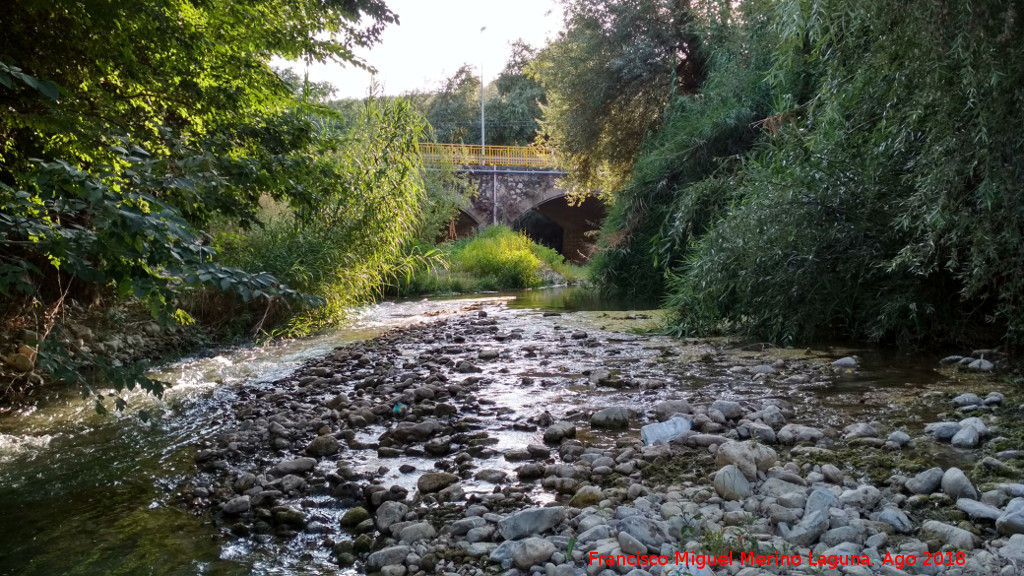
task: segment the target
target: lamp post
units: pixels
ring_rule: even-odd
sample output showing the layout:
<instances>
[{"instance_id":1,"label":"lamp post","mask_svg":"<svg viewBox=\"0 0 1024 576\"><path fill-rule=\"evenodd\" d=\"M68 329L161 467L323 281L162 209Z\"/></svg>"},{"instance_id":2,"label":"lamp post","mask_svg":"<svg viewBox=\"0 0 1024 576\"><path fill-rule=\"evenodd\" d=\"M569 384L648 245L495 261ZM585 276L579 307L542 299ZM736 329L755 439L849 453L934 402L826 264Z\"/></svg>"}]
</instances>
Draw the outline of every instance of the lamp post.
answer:
<instances>
[{"instance_id":1,"label":"lamp post","mask_svg":"<svg viewBox=\"0 0 1024 576\"><path fill-rule=\"evenodd\" d=\"M481 82L480 110L481 118L481 165L483 165L486 155L485 130L485 99L484 92L485 88L484 71L483 65L484 61L482 57L480 70ZM481 36L486 29L486 26L480 28ZM480 54L484 54L482 50Z\"/></svg>"}]
</instances>

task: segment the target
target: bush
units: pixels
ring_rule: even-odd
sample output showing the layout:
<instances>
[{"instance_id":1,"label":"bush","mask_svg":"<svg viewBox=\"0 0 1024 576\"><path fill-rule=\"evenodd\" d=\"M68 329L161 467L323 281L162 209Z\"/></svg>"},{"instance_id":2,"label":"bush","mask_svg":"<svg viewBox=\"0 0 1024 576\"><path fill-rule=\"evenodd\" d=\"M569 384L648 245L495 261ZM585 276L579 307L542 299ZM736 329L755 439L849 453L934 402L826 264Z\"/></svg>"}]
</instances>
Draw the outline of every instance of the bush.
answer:
<instances>
[{"instance_id":1,"label":"bush","mask_svg":"<svg viewBox=\"0 0 1024 576\"><path fill-rule=\"evenodd\" d=\"M582 278L582 271L568 262L554 250L535 243L522 233L513 231L504 224L487 228L475 236L439 246L442 261L421 267L410 277L403 279L391 288L394 294L404 295L436 293L463 293L467 292L532 288L557 281L576 282Z\"/></svg>"}]
</instances>

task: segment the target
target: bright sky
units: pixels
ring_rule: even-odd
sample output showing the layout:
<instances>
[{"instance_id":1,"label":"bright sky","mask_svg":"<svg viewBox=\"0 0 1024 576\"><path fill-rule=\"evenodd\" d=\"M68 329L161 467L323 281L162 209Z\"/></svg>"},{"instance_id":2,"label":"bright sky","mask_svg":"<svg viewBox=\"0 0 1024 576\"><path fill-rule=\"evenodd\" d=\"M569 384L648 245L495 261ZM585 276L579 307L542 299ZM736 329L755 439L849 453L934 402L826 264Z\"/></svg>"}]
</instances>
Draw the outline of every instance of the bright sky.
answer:
<instances>
[{"instance_id":1,"label":"bright sky","mask_svg":"<svg viewBox=\"0 0 1024 576\"><path fill-rule=\"evenodd\" d=\"M393 95L417 89L432 89L467 62L478 71L482 63L486 82L492 81L503 68L510 51L509 44L520 37L535 47L541 47L562 28L562 10L555 0L519 0L512 2L468 0L391 0L386 3L399 16L400 24L386 28L379 44L361 56L378 71L377 79L383 86L385 93ZM325 65L316 64L309 66L310 81L330 81L338 90L336 97L364 97L370 82L370 73L332 63ZM305 70L304 64L290 65L300 76Z\"/></svg>"}]
</instances>

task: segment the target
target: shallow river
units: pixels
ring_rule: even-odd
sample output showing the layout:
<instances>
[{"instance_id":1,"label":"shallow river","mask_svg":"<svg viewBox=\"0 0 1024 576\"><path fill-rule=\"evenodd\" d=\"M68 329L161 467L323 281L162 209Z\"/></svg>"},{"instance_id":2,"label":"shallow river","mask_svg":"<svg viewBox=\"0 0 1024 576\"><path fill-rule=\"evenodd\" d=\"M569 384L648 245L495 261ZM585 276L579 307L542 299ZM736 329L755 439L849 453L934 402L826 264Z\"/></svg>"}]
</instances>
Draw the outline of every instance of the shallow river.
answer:
<instances>
[{"instance_id":1,"label":"shallow river","mask_svg":"<svg viewBox=\"0 0 1024 576\"><path fill-rule=\"evenodd\" d=\"M250 550L224 542L213 525L179 507L173 495L191 476L197 443L217 431L227 410L241 388L260 386L285 376L307 360L325 355L340 344L373 337L387 330L452 314L482 300L503 310L504 319L527 326L540 321L561 322L567 330L582 324L622 335L612 341L626 349L634 345L644 357L702 354L700 343L676 346L668 340L627 334L632 321L648 319L643 313L601 313L614 308L579 289L560 289L501 296L379 304L363 310L350 324L329 334L270 347L244 348L201 359L186 359L158 370L155 377L173 384L162 401L139 395L131 398L132 410L144 408L159 415L151 424L142 423L132 412L117 416L98 416L90 403L70 394L0 420L0 575L115 574L306 574L301 556L264 549ZM915 396L940 376L919 359L868 354L864 362L876 368L841 379L824 388L797 386L774 391L783 398L830 398L830 412L814 408L819 419L838 427L861 413L868 413L903 396ZM704 396L763 397L767 388L751 381L741 390L729 376L707 377L705 368L688 374ZM518 398L514 384L496 390L503 405L517 411L537 404L537 397ZM651 398L608 391L604 399L627 404ZM565 312L564 316L543 315L544 310ZM519 443L524 439L501 437L502 442ZM600 395L583 404L598 405Z\"/></svg>"}]
</instances>

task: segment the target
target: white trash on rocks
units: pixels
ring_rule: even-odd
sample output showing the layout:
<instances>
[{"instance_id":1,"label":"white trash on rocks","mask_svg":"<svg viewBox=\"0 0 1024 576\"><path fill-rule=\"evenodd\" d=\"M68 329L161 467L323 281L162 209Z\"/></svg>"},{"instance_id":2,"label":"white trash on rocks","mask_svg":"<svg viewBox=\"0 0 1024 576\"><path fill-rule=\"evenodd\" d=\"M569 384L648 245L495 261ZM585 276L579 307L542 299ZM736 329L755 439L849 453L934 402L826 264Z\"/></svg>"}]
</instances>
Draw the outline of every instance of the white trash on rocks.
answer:
<instances>
[{"instance_id":1,"label":"white trash on rocks","mask_svg":"<svg viewBox=\"0 0 1024 576\"><path fill-rule=\"evenodd\" d=\"M646 425L641 428L641 438L645 445L653 445L659 443L667 443L682 437L689 432L694 422L682 417L674 417L666 421Z\"/></svg>"}]
</instances>

